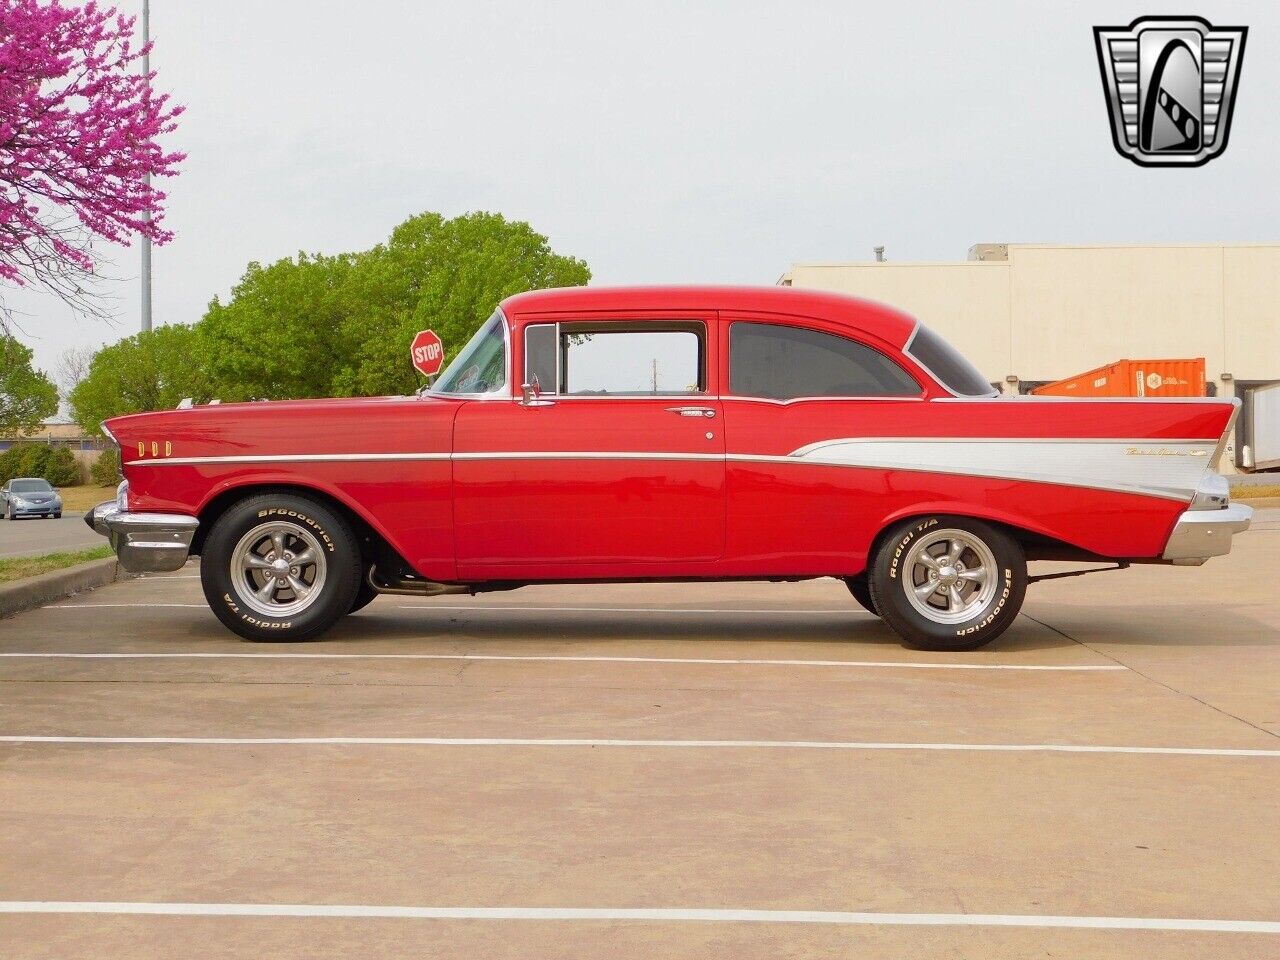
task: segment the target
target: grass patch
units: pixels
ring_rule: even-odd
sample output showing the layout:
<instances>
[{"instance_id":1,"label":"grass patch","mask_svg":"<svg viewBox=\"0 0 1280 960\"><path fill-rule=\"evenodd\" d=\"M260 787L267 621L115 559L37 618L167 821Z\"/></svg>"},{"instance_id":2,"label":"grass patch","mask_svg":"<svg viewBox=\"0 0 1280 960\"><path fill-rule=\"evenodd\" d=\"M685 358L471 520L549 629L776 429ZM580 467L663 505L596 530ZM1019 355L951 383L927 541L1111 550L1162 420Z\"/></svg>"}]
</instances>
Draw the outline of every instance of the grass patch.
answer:
<instances>
[{"instance_id":1,"label":"grass patch","mask_svg":"<svg viewBox=\"0 0 1280 960\"><path fill-rule=\"evenodd\" d=\"M86 562L105 558L112 555L111 547L107 545L76 551L55 553L31 557L0 559L0 583L9 582Z\"/></svg>"},{"instance_id":2,"label":"grass patch","mask_svg":"<svg viewBox=\"0 0 1280 960\"><path fill-rule=\"evenodd\" d=\"M1231 500L1246 500L1275 498L1280 497L1280 483L1274 484L1244 484L1232 487L1230 491Z\"/></svg>"},{"instance_id":3,"label":"grass patch","mask_svg":"<svg viewBox=\"0 0 1280 960\"><path fill-rule=\"evenodd\" d=\"M105 501L114 499L116 486L101 487L94 485L83 485L85 486L65 487L58 489L64 504L64 511L75 512L86 512L93 507Z\"/></svg>"}]
</instances>

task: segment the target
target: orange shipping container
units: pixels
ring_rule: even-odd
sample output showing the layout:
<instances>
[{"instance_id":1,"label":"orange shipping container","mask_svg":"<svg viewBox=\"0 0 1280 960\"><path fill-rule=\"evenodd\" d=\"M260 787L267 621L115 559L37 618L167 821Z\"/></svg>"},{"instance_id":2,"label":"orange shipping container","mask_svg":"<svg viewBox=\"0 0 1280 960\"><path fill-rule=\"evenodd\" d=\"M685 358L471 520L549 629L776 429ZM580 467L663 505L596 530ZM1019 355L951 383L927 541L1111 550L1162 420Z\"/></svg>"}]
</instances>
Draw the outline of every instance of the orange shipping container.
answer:
<instances>
[{"instance_id":1,"label":"orange shipping container","mask_svg":"<svg viewBox=\"0 0 1280 960\"><path fill-rule=\"evenodd\" d=\"M1032 389L1031 393L1037 395L1092 397L1146 397L1155 398L1205 396L1205 358L1191 359L1173 359L1123 360L1062 380Z\"/></svg>"}]
</instances>

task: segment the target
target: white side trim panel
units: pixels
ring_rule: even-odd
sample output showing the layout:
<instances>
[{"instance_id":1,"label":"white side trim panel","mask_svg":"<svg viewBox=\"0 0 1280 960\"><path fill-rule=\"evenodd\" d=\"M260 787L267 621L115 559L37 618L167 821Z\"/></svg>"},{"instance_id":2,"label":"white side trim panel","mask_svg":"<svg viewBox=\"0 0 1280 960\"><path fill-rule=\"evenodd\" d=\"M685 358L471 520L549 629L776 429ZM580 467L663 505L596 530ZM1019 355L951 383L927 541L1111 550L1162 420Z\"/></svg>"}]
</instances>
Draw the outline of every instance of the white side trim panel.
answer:
<instances>
[{"instance_id":1,"label":"white side trim panel","mask_svg":"<svg viewBox=\"0 0 1280 960\"><path fill-rule=\"evenodd\" d=\"M793 451L790 456L806 463L990 477L1057 484L1155 496L1190 502L1208 467L1215 441L1179 440L1084 439L1078 440L1032 439L1007 439L845 438L814 443Z\"/></svg>"},{"instance_id":2,"label":"white side trim panel","mask_svg":"<svg viewBox=\"0 0 1280 960\"><path fill-rule=\"evenodd\" d=\"M1195 439L1019 438L853 437L825 440L806 445L786 455L652 451L511 451L440 453L355 453L177 457L130 460L128 467L153 467L211 464L258 464L324 462L535 460L583 461L594 460L747 462L897 470L973 476L1046 483L1139 494L1190 502L1211 461L1216 441Z\"/></svg>"}]
</instances>

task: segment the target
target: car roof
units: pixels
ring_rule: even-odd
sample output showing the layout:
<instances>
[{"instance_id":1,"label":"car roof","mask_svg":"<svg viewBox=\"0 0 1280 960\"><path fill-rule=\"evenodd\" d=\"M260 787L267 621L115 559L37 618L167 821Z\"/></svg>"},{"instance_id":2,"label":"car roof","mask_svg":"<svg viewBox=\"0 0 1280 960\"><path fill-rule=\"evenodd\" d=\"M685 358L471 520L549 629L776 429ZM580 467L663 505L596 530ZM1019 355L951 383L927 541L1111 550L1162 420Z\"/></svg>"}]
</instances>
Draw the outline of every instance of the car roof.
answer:
<instances>
[{"instance_id":1,"label":"car roof","mask_svg":"<svg viewBox=\"0 0 1280 960\"><path fill-rule=\"evenodd\" d=\"M773 313L806 316L833 321L873 335L900 348L905 345L917 325L915 318L886 305L842 294L783 286L756 287L746 286L656 286L606 287L571 287L536 290L510 296L500 304L505 314L526 317L533 314L578 311L640 310L716 310Z\"/></svg>"},{"instance_id":2,"label":"car roof","mask_svg":"<svg viewBox=\"0 0 1280 960\"><path fill-rule=\"evenodd\" d=\"M49 483L44 478L38 477L15 477L8 482L20 482L35 481L45 483Z\"/></svg>"}]
</instances>

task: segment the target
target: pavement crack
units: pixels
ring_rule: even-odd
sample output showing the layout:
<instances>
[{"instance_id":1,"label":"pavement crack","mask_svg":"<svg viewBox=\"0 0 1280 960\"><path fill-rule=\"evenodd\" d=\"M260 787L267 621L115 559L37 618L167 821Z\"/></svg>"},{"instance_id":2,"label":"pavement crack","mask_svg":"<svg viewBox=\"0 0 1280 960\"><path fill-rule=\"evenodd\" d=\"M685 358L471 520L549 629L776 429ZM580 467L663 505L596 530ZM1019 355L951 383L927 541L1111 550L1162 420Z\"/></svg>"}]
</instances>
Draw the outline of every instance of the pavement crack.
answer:
<instances>
[{"instance_id":1,"label":"pavement crack","mask_svg":"<svg viewBox=\"0 0 1280 960\"><path fill-rule=\"evenodd\" d=\"M1123 667L1146 680L1175 694L1192 700L1222 715L1254 729L1274 739L1280 739L1280 732L1272 731L1259 724L1232 713L1194 694L1171 685L1078 638L1072 636L1051 624L1022 612L1021 615L1066 639L1081 646L1095 654Z\"/></svg>"}]
</instances>

